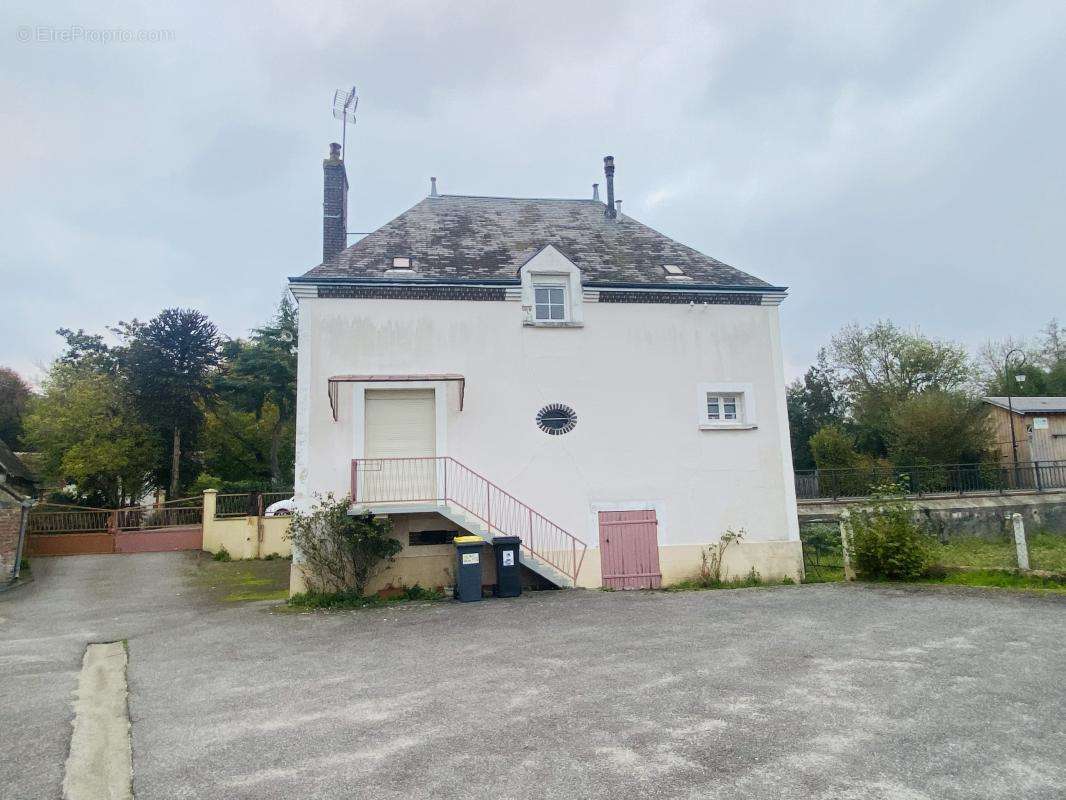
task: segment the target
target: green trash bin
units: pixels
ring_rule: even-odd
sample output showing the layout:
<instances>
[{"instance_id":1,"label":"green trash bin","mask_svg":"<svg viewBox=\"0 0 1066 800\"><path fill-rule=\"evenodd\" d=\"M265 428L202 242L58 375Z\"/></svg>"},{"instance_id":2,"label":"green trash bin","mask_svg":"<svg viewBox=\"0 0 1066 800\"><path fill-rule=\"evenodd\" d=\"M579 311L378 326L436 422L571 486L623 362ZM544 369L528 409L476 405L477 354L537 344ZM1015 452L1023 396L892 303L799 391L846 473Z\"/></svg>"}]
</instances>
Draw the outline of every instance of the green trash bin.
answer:
<instances>
[{"instance_id":1,"label":"green trash bin","mask_svg":"<svg viewBox=\"0 0 1066 800\"><path fill-rule=\"evenodd\" d=\"M497 579L494 592L496 597L516 597L522 594L522 584L520 571L519 548L521 541L520 537L514 536L495 536L492 541L494 550Z\"/></svg>"},{"instance_id":2,"label":"green trash bin","mask_svg":"<svg viewBox=\"0 0 1066 800\"><path fill-rule=\"evenodd\" d=\"M478 601L482 599L482 572L481 555L485 542L480 536L456 536L454 542L456 549L456 580L454 598L462 602Z\"/></svg>"}]
</instances>

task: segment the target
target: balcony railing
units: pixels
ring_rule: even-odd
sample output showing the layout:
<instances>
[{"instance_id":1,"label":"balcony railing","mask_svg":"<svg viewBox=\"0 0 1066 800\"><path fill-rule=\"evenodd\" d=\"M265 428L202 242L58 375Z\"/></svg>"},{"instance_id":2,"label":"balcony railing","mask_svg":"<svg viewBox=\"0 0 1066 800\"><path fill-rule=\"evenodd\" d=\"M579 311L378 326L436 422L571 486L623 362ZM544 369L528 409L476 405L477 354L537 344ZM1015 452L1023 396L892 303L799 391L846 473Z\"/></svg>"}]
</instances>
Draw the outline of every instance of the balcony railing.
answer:
<instances>
[{"instance_id":1,"label":"balcony railing","mask_svg":"<svg viewBox=\"0 0 1066 800\"><path fill-rule=\"evenodd\" d=\"M908 496L986 494L1016 491L1036 492L1066 488L1066 461L1044 461L1013 464L987 463L923 465L897 467L882 465L850 469L801 470L795 472L796 492L798 500L857 498L870 496L880 485L897 484Z\"/></svg>"},{"instance_id":2,"label":"balcony railing","mask_svg":"<svg viewBox=\"0 0 1066 800\"><path fill-rule=\"evenodd\" d=\"M519 536L522 548L575 581L579 572L586 549L586 544L484 477L450 457L425 457L419 458L357 459L352 462L352 499L358 504L446 503L455 506L483 523L490 535Z\"/></svg>"}]
</instances>

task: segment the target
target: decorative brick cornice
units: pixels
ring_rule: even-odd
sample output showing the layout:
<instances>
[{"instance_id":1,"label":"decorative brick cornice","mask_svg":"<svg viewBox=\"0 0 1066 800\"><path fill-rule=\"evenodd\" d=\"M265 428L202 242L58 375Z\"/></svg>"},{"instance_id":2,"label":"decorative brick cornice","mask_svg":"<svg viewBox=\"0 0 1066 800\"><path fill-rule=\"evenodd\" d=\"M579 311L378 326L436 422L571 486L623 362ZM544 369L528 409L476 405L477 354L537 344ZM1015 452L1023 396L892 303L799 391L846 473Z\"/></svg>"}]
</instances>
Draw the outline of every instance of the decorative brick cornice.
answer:
<instances>
[{"instance_id":1,"label":"decorative brick cornice","mask_svg":"<svg viewBox=\"0 0 1066 800\"><path fill-rule=\"evenodd\" d=\"M505 301L505 287L465 286L397 286L318 285L316 295L320 298L396 299L409 300L493 301Z\"/></svg>"},{"instance_id":2,"label":"decorative brick cornice","mask_svg":"<svg viewBox=\"0 0 1066 800\"><path fill-rule=\"evenodd\" d=\"M599 291L599 303L694 304L753 305L762 305L762 295L755 293L719 293L656 291Z\"/></svg>"}]
</instances>

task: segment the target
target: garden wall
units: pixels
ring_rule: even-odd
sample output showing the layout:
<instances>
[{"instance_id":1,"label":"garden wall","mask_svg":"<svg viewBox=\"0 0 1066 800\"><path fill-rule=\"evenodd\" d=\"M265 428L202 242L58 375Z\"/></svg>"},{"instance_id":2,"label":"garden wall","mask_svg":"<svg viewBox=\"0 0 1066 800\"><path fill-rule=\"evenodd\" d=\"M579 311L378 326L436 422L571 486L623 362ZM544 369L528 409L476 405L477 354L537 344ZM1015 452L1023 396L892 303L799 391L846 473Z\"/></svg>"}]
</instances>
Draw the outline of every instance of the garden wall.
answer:
<instances>
[{"instance_id":1,"label":"garden wall","mask_svg":"<svg viewBox=\"0 0 1066 800\"><path fill-rule=\"evenodd\" d=\"M1015 513L1021 513L1028 533L1044 532L1066 536L1066 491L1049 492L923 499L912 501L917 512L941 541L964 537L999 538L1009 531L1008 517ZM798 511L801 524L813 522L835 521L843 510L856 507L860 501L828 501L824 502L800 502Z\"/></svg>"},{"instance_id":2,"label":"garden wall","mask_svg":"<svg viewBox=\"0 0 1066 800\"><path fill-rule=\"evenodd\" d=\"M202 549L216 554L223 546L233 559L253 559L275 554L285 557L291 556L291 544L287 537L290 520L288 516L270 517L244 516L215 519L216 493L209 490L204 493L204 515Z\"/></svg>"}]
</instances>

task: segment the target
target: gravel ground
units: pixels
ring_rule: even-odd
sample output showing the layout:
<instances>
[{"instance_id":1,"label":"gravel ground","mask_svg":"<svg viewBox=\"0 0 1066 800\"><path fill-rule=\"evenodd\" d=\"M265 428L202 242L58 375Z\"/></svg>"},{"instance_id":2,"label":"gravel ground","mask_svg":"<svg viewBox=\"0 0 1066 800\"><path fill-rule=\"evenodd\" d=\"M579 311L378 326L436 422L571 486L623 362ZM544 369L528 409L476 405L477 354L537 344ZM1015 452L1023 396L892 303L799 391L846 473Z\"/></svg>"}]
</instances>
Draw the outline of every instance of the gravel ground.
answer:
<instances>
[{"instance_id":1,"label":"gravel ground","mask_svg":"<svg viewBox=\"0 0 1066 800\"><path fill-rule=\"evenodd\" d=\"M1066 600L977 590L912 589L839 584L687 593L547 592L474 604L416 604L352 612L276 613L269 602L225 603L205 592L188 553L36 559L34 584L0 597L0 737L0 796L16 798L59 798L78 671L87 642L128 639L135 797L152 798L741 798L1053 798L1066 794Z\"/></svg>"}]
</instances>

